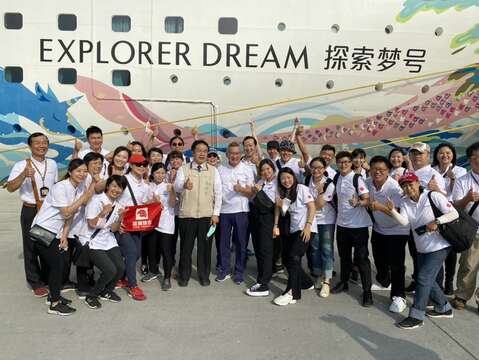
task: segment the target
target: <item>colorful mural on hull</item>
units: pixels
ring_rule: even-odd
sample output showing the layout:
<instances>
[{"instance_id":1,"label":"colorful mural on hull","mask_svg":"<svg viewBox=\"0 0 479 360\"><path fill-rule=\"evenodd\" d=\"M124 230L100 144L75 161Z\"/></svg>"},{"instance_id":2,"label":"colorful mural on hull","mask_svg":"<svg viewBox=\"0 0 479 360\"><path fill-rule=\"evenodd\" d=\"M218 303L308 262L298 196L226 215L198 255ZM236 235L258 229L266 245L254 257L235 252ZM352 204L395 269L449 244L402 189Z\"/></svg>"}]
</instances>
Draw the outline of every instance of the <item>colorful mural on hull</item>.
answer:
<instances>
[{"instance_id":1,"label":"colorful mural on hull","mask_svg":"<svg viewBox=\"0 0 479 360\"><path fill-rule=\"evenodd\" d=\"M319 99L291 103L272 107L262 111L255 111L254 116L258 125L260 142L264 143L272 139L279 139L290 135L293 119L299 115L305 128L304 139L307 144L314 145L329 143L349 147L379 145L371 153L387 153L391 147L408 146L408 140L420 136L421 141L428 141L432 146L446 140L455 144L462 155L466 146L479 138L479 126L464 127L476 123L479 110L479 63L474 63L426 85L405 84L383 92L382 96L394 96L400 94L401 102L378 113L360 117L349 111L342 99L335 96L335 101L326 103ZM149 109L147 104L134 100L127 94L102 82L80 74L74 87L77 96L66 100L58 99L54 89L49 86L44 88L36 82L32 90L23 85L6 82L0 67L0 149L0 180L5 180L13 163L28 156L28 150L13 151L8 149L22 147L34 128L47 133L52 141L74 137L84 139L85 131L81 119L75 119L69 110L75 106L89 107L105 121L115 125L118 130L125 128L139 128L129 133L129 138L141 141L146 140L145 127L150 125L153 132L153 145L168 150L169 139L176 128L180 128L187 147L193 142L192 130L167 121L162 115ZM423 13L461 12L472 7L479 7L479 0L405 0L396 17L398 23L412 22ZM212 125L208 119L197 123L201 138L216 144L223 150L230 141L238 141L250 131L247 123L225 124L220 116L217 126ZM457 56L470 46L479 55L479 22L452 36L450 44L451 56ZM51 145L53 156L63 170L66 166L72 151L72 142ZM104 98L111 99L105 102L93 94L93 89ZM462 163L466 160L461 157L458 162ZM404 95L410 96L405 101Z\"/></svg>"}]
</instances>

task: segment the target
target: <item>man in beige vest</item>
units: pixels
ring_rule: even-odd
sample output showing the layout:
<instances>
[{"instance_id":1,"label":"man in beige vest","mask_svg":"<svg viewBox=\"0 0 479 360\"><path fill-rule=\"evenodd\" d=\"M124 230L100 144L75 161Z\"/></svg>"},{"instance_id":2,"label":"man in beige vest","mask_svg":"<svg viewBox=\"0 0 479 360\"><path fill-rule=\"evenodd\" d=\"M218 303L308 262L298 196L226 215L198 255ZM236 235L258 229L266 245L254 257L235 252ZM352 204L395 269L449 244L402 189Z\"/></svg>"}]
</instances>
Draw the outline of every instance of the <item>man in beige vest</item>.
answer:
<instances>
[{"instance_id":1,"label":"man in beige vest","mask_svg":"<svg viewBox=\"0 0 479 360\"><path fill-rule=\"evenodd\" d=\"M207 164L208 144L202 140L197 140L192 145L193 161L182 166L177 173L174 185L175 191L180 194L179 213L180 255L178 285L183 287L188 285L192 268L192 254L196 237L197 241L197 269L199 281L202 286L210 286L209 278L211 265L211 253L212 237L206 237L210 226L218 224L222 198L222 184L218 170L214 167Z\"/></svg>"}]
</instances>

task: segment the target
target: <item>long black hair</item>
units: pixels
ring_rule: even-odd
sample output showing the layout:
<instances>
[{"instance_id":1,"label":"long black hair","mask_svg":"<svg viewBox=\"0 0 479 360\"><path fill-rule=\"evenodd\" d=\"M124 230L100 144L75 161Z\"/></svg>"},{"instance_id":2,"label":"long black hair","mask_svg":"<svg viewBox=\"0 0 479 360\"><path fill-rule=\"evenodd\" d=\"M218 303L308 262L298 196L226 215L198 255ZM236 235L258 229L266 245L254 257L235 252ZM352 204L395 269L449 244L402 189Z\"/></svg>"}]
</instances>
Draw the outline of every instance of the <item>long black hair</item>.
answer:
<instances>
[{"instance_id":1,"label":"long black hair","mask_svg":"<svg viewBox=\"0 0 479 360\"><path fill-rule=\"evenodd\" d=\"M140 142L138 141L134 141L129 144L133 147L135 145L136 145L140 146L142 153L143 157L147 158L147 154L148 155L144 145Z\"/></svg>"},{"instance_id":2,"label":"long black hair","mask_svg":"<svg viewBox=\"0 0 479 360\"><path fill-rule=\"evenodd\" d=\"M450 143L445 142L440 144L434 149L433 156L433 158L431 166L433 167L439 165L439 162L437 158L439 152L441 148L446 147L448 147L451 151L453 155L452 162L451 160L452 165L456 165L457 157L457 155L455 147Z\"/></svg>"},{"instance_id":3,"label":"long black hair","mask_svg":"<svg viewBox=\"0 0 479 360\"><path fill-rule=\"evenodd\" d=\"M131 156L131 152L127 147L123 146L119 146L114 150L111 162L108 167L108 175L110 176L112 175L112 171L114 164L114 159L117 154L123 151L127 152L128 156L127 162Z\"/></svg>"},{"instance_id":4,"label":"long black hair","mask_svg":"<svg viewBox=\"0 0 479 360\"><path fill-rule=\"evenodd\" d=\"M298 182L295 174L291 168L287 167L282 167L284 168L281 168L278 174L277 180L278 184L278 191L281 199L288 198L293 204L296 200L297 196L297 190ZM284 173L288 174L292 176L293 176L294 181L292 187L289 189L285 188L281 183L281 175Z\"/></svg>"},{"instance_id":5,"label":"long black hair","mask_svg":"<svg viewBox=\"0 0 479 360\"><path fill-rule=\"evenodd\" d=\"M67 172L64 177L63 180L69 179L71 175L71 172L83 165L87 166L86 165L84 161L84 160L78 158L71 160L68 166Z\"/></svg>"}]
</instances>

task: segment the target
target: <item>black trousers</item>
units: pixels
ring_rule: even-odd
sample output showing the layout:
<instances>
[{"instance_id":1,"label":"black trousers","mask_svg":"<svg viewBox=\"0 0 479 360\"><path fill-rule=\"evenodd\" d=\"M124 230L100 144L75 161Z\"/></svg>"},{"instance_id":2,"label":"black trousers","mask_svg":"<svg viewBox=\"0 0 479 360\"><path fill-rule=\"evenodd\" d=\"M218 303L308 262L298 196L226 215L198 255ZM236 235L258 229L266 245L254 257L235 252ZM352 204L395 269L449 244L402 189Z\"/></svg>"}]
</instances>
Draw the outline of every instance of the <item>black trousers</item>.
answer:
<instances>
[{"instance_id":1,"label":"black trousers","mask_svg":"<svg viewBox=\"0 0 479 360\"><path fill-rule=\"evenodd\" d=\"M162 259L163 257L163 261L164 277L170 279L172 270L174 263L173 251L174 241L174 234L168 234L156 231L154 231L153 242L155 242L154 247L159 249Z\"/></svg>"},{"instance_id":2,"label":"black trousers","mask_svg":"<svg viewBox=\"0 0 479 360\"><path fill-rule=\"evenodd\" d=\"M180 250L179 273L179 279L183 281L187 281L191 278L192 264L192 253L194 248L195 240L197 238L197 268L199 280L204 281L209 279L211 268L211 254L212 238L207 238L207 234L210 224L211 217L207 217L203 218L179 218Z\"/></svg>"},{"instance_id":3,"label":"black trousers","mask_svg":"<svg viewBox=\"0 0 479 360\"><path fill-rule=\"evenodd\" d=\"M278 225L279 226L280 234L279 239L275 239L273 243L273 272L277 271L282 269L285 264L287 260L284 251L284 243L288 240L289 236L290 220L290 215L288 211L284 216L280 214Z\"/></svg>"},{"instance_id":4,"label":"black trousers","mask_svg":"<svg viewBox=\"0 0 479 360\"><path fill-rule=\"evenodd\" d=\"M371 265L369 259L368 242L369 236L368 227L358 228L348 228L337 226L337 246L340 259L341 277L341 282L348 282L349 280L353 262L358 267L361 278L363 290L366 291L370 290L371 286ZM354 259L352 253L354 248Z\"/></svg>"},{"instance_id":5,"label":"black trousers","mask_svg":"<svg viewBox=\"0 0 479 360\"><path fill-rule=\"evenodd\" d=\"M100 270L100 275L94 287L90 292L90 296L97 297L106 292L112 291L114 288L117 281L121 279L125 271L125 264L119 247L117 246L107 250L96 250L90 249L89 251L90 259L95 266Z\"/></svg>"},{"instance_id":6,"label":"black trousers","mask_svg":"<svg viewBox=\"0 0 479 360\"><path fill-rule=\"evenodd\" d=\"M22 233L24 265L26 280L33 290L46 286L48 274L47 273L47 266L39 256L34 242L32 242L29 236L29 232L34 218L37 212L36 208L23 206L21 210L20 221Z\"/></svg>"},{"instance_id":7,"label":"black trousers","mask_svg":"<svg viewBox=\"0 0 479 360\"><path fill-rule=\"evenodd\" d=\"M408 241L408 245L409 253L412 259L413 263L413 270L412 279L415 280L417 276L418 267L417 262L417 251L414 239L412 232L411 231Z\"/></svg>"},{"instance_id":8,"label":"black trousers","mask_svg":"<svg viewBox=\"0 0 479 360\"><path fill-rule=\"evenodd\" d=\"M172 245L173 259L173 265L176 265L176 261L177 245L179 234L179 217L177 216L175 216L175 229L172 241L173 241ZM217 226L217 232L219 226Z\"/></svg>"},{"instance_id":9,"label":"black trousers","mask_svg":"<svg viewBox=\"0 0 479 360\"><path fill-rule=\"evenodd\" d=\"M252 207L250 211L252 223L250 225L253 245L257 263L257 269L258 273L257 278L257 284L268 285L271 279L273 271L273 253L274 241L279 242L281 240L273 238L274 212L268 213L261 213Z\"/></svg>"},{"instance_id":10,"label":"black trousers","mask_svg":"<svg viewBox=\"0 0 479 360\"><path fill-rule=\"evenodd\" d=\"M91 265L87 267L80 266L76 266L77 288L78 292L88 292L90 291L92 286L94 286L94 270L93 263L91 263Z\"/></svg>"},{"instance_id":11,"label":"black trousers","mask_svg":"<svg viewBox=\"0 0 479 360\"><path fill-rule=\"evenodd\" d=\"M143 236L142 241L142 257L144 252L147 261L149 273L150 272L154 274L159 274L159 265L161 257L161 252L159 243L157 237L157 231L153 230ZM143 265L143 259L142 262Z\"/></svg>"},{"instance_id":12,"label":"black trousers","mask_svg":"<svg viewBox=\"0 0 479 360\"><path fill-rule=\"evenodd\" d=\"M377 270L376 279L383 288L391 285L390 297L397 296L405 298L405 293L404 289L405 285L405 251L406 245L409 239L409 235L386 235L373 231L371 238L371 243L374 262Z\"/></svg>"},{"instance_id":13,"label":"black trousers","mask_svg":"<svg viewBox=\"0 0 479 360\"><path fill-rule=\"evenodd\" d=\"M301 298L301 289L307 289L314 285L310 277L306 274L301 265L302 258L305 254L307 245L301 238L301 231L299 231L282 238L283 240L283 257L288 273L288 280L287 287L284 293L286 293L291 289L293 298L297 300Z\"/></svg>"},{"instance_id":14,"label":"black trousers","mask_svg":"<svg viewBox=\"0 0 479 360\"><path fill-rule=\"evenodd\" d=\"M48 282L50 294L52 302L59 301L60 297L60 292L63 284L64 278L64 268L67 261L67 257L69 256L67 252L59 249L59 239L55 239L48 248L42 245L35 243L35 248L37 252L48 267Z\"/></svg>"}]
</instances>

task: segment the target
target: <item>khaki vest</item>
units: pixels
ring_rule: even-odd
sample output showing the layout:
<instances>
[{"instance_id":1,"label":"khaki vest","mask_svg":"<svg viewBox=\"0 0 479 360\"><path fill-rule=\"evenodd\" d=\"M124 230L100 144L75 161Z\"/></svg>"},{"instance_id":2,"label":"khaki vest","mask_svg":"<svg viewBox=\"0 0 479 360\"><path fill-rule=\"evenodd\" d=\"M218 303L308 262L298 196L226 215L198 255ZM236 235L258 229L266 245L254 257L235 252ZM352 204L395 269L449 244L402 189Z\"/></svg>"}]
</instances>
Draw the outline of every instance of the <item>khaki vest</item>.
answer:
<instances>
[{"instance_id":1,"label":"khaki vest","mask_svg":"<svg viewBox=\"0 0 479 360\"><path fill-rule=\"evenodd\" d=\"M215 168L206 164L206 170L204 164L201 173L190 163L182 166L185 177L185 181L189 178L193 184L192 190L184 190L180 195L179 218L197 218L210 217L213 215L214 203L214 186Z\"/></svg>"}]
</instances>

